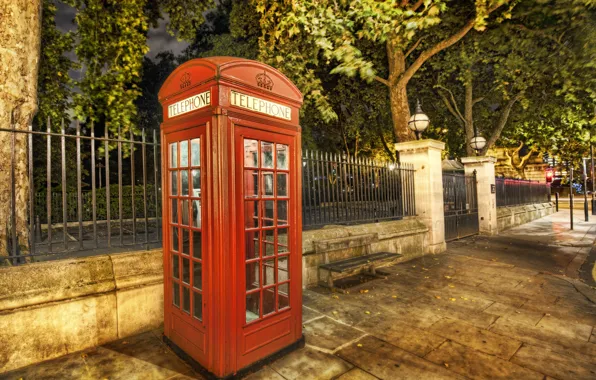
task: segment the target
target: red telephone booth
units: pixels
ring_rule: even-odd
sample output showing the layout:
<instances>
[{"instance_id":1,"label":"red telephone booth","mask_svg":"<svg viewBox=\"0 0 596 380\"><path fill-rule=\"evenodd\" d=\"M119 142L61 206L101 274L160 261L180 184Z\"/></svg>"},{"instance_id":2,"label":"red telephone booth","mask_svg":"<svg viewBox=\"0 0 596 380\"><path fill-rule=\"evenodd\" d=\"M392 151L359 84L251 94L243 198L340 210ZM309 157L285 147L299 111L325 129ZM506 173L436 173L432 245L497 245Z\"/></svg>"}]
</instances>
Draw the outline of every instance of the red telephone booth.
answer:
<instances>
[{"instance_id":1,"label":"red telephone booth","mask_svg":"<svg viewBox=\"0 0 596 380\"><path fill-rule=\"evenodd\" d=\"M188 61L176 69L166 80L159 93L159 100L163 107L162 141L163 237L165 297L164 339L178 352L220 378L232 375L267 357L290 350L303 344L301 317L301 139L298 119L303 97L294 84L274 68L258 62L230 57L215 57Z\"/></svg>"}]
</instances>

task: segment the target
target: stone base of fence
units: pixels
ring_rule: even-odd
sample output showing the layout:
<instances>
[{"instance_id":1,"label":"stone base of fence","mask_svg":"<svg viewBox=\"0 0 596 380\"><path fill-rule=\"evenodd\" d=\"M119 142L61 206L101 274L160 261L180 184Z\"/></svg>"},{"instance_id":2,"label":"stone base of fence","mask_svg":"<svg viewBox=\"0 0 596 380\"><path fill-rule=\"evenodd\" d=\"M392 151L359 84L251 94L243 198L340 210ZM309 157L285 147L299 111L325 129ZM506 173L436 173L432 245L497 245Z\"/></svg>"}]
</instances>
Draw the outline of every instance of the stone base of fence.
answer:
<instances>
[{"instance_id":1,"label":"stone base of fence","mask_svg":"<svg viewBox=\"0 0 596 380\"><path fill-rule=\"evenodd\" d=\"M555 206L553 202L548 203L541 203L528 205L497 207L497 223L499 232L521 225L552 214L555 212Z\"/></svg>"},{"instance_id":2,"label":"stone base of fence","mask_svg":"<svg viewBox=\"0 0 596 380\"><path fill-rule=\"evenodd\" d=\"M0 268L0 362L0 373L19 368L157 328L163 323L163 256L161 250L154 250L51 261L20 266ZM320 229L303 232L303 286L315 285L318 281L317 267L324 262L325 254L331 261L363 254L367 245L370 253L381 252L402 253L401 262L426 254L428 246L428 228L418 217L401 220L350 226L330 226ZM341 247L326 245L324 241L343 237Z\"/></svg>"},{"instance_id":3,"label":"stone base of fence","mask_svg":"<svg viewBox=\"0 0 596 380\"><path fill-rule=\"evenodd\" d=\"M161 250L153 250L37 263L23 266L0 268L0 351L0 373L50 359L153 329L163 324L163 271Z\"/></svg>"}]
</instances>

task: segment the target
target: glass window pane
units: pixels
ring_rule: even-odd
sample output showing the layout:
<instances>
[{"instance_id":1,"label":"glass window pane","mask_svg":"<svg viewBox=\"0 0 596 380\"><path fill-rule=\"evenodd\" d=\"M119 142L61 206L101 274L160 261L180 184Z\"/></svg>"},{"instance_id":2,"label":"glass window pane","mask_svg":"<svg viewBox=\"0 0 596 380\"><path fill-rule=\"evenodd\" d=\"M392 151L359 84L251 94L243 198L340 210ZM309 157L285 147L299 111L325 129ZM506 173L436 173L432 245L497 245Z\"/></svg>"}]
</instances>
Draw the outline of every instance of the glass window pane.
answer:
<instances>
[{"instance_id":1,"label":"glass window pane","mask_svg":"<svg viewBox=\"0 0 596 380\"><path fill-rule=\"evenodd\" d=\"M276 145L277 155L277 168L287 170L289 167L289 149L287 145L278 144Z\"/></svg>"},{"instance_id":2,"label":"glass window pane","mask_svg":"<svg viewBox=\"0 0 596 380\"><path fill-rule=\"evenodd\" d=\"M287 225L288 223L288 201L278 201L277 204L277 224L281 226L282 225Z\"/></svg>"},{"instance_id":3,"label":"glass window pane","mask_svg":"<svg viewBox=\"0 0 596 380\"><path fill-rule=\"evenodd\" d=\"M182 220L181 224L187 226L189 225L189 201L190 200L186 199L181 201L181 214Z\"/></svg>"},{"instance_id":4,"label":"glass window pane","mask_svg":"<svg viewBox=\"0 0 596 380\"><path fill-rule=\"evenodd\" d=\"M200 166L200 139L199 138L191 140L191 165L194 166Z\"/></svg>"},{"instance_id":5,"label":"glass window pane","mask_svg":"<svg viewBox=\"0 0 596 380\"><path fill-rule=\"evenodd\" d=\"M275 261L276 260L272 259L271 260L267 260L263 261L263 286L265 286L275 284Z\"/></svg>"},{"instance_id":6,"label":"glass window pane","mask_svg":"<svg viewBox=\"0 0 596 380\"><path fill-rule=\"evenodd\" d=\"M256 289L260 287L259 270L259 262L255 262L246 264L246 290Z\"/></svg>"},{"instance_id":7,"label":"glass window pane","mask_svg":"<svg viewBox=\"0 0 596 380\"><path fill-rule=\"evenodd\" d=\"M262 226L266 226L265 227L274 225L274 201L265 201L263 202L264 206L264 213Z\"/></svg>"},{"instance_id":8,"label":"glass window pane","mask_svg":"<svg viewBox=\"0 0 596 380\"><path fill-rule=\"evenodd\" d=\"M193 169L192 172L192 196L196 197L200 197L201 195L201 184L200 169Z\"/></svg>"},{"instance_id":9,"label":"glass window pane","mask_svg":"<svg viewBox=\"0 0 596 380\"><path fill-rule=\"evenodd\" d=\"M190 292L189 288L183 286L182 288L183 290L183 305L182 307L184 311L190 313Z\"/></svg>"},{"instance_id":10,"label":"glass window pane","mask_svg":"<svg viewBox=\"0 0 596 380\"><path fill-rule=\"evenodd\" d=\"M247 197L255 197L255 198L259 196L259 192L258 171L254 170L244 170L244 196Z\"/></svg>"},{"instance_id":11,"label":"glass window pane","mask_svg":"<svg viewBox=\"0 0 596 380\"><path fill-rule=\"evenodd\" d=\"M201 259L202 257L202 239L201 232L199 231L193 231L192 234L192 240L193 238L192 244L193 248L192 253L193 257L196 258Z\"/></svg>"},{"instance_id":12,"label":"glass window pane","mask_svg":"<svg viewBox=\"0 0 596 380\"><path fill-rule=\"evenodd\" d=\"M189 186L188 171L183 169L180 173L181 177L181 195L184 196L188 196L189 194Z\"/></svg>"},{"instance_id":13,"label":"glass window pane","mask_svg":"<svg viewBox=\"0 0 596 380\"><path fill-rule=\"evenodd\" d=\"M289 284L288 283L284 284L283 284L278 287L278 310L280 310L289 307Z\"/></svg>"},{"instance_id":14,"label":"glass window pane","mask_svg":"<svg viewBox=\"0 0 596 380\"><path fill-rule=\"evenodd\" d=\"M258 201L245 201L245 228L249 229L252 228L259 228L258 219L259 215L258 214L259 209L258 206Z\"/></svg>"},{"instance_id":15,"label":"glass window pane","mask_svg":"<svg viewBox=\"0 0 596 380\"><path fill-rule=\"evenodd\" d=\"M246 260L254 259L259 257L259 239L260 231L249 231L245 233L245 252Z\"/></svg>"},{"instance_id":16,"label":"glass window pane","mask_svg":"<svg viewBox=\"0 0 596 380\"><path fill-rule=\"evenodd\" d=\"M194 296L193 305L193 317L198 319L202 321L202 297L201 293L193 292Z\"/></svg>"},{"instance_id":17,"label":"glass window pane","mask_svg":"<svg viewBox=\"0 0 596 380\"><path fill-rule=\"evenodd\" d=\"M263 314L264 316L271 313L275 311L275 287L274 287L267 289L263 290Z\"/></svg>"},{"instance_id":18,"label":"glass window pane","mask_svg":"<svg viewBox=\"0 0 596 380\"><path fill-rule=\"evenodd\" d=\"M176 168L178 164L177 157L177 143L172 143L169 145L170 155L170 159L169 164L170 162L170 168Z\"/></svg>"},{"instance_id":19,"label":"glass window pane","mask_svg":"<svg viewBox=\"0 0 596 380\"><path fill-rule=\"evenodd\" d=\"M187 284L190 284L190 260L187 258L182 257L182 264L183 262L182 269L182 281Z\"/></svg>"},{"instance_id":20,"label":"glass window pane","mask_svg":"<svg viewBox=\"0 0 596 380\"><path fill-rule=\"evenodd\" d=\"M254 168L258 167L258 144L257 140L252 140L244 139L244 166L247 167L254 167Z\"/></svg>"},{"instance_id":21,"label":"glass window pane","mask_svg":"<svg viewBox=\"0 0 596 380\"><path fill-rule=\"evenodd\" d=\"M170 187L171 191L170 193L175 196L178 195L178 183L177 176L178 172L177 171L173 171L171 172Z\"/></svg>"},{"instance_id":22,"label":"glass window pane","mask_svg":"<svg viewBox=\"0 0 596 380\"><path fill-rule=\"evenodd\" d=\"M188 165L188 141L181 141L180 144L180 167L187 167Z\"/></svg>"},{"instance_id":23,"label":"glass window pane","mask_svg":"<svg viewBox=\"0 0 596 380\"><path fill-rule=\"evenodd\" d=\"M277 176L277 196L280 197L287 197L288 195L288 174L286 173L278 173Z\"/></svg>"},{"instance_id":24,"label":"glass window pane","mask_svg":"<svg viewBox=\"0 0 596 380\"><path fill-rule=\"evenodd\" d=\"M193 262L193 287L202 290L202 264L198 262Z\"/></svg>"},{"instance_id":25,"label":"glass window pane","mask_svg":"<svg viewBox=\"0 0 596 380\"><path fill-rule=\"evenodd\" d=\"M189 230L185 229L182 229L182 253L187 254L187 255L190 254L190 241Z\"/></svg>"},{"instance_id":26,"label":"glass window pane","mask_svg":"<svg viewBox=\"0 0 596 380\"><path fill-rule=\"evenodd\" d=\"M251 294L247 294L246 299L246 322L248 323L253 321L259 319L260 301L260 292L256 292Z\"/></svg>"},{"instance_id":27,"label":"glass window pane","mask_svg":"<svg viewBox=\"0 0 596 380\"><path fill-rule=\"evenodd\" d=\"M288 229L286 228L280 228L282 229L278 229L278 254L287 253L289 252L289 242Z\"/></svg>"},{"instance_id":28,"label":"glass window pane","mask_svg":"<svg viewBox=\"0 0 596 380\"><path fill-rule=\"evenodd\" d=\"M180 295L179 284L178 284L174 282L172 283L173 295L173 304L178 307L180 306Z\"/></svg>"},{"instance_id":29,"label":"glass window pane","mask_svg":"<svg viewBox=\"0 0 596 380\"><path fill-rule=\"evenodd\" d=\"M177 255L172 255L172 274L173 278L179 279L179 256Z\"/></svg>"},{"instance_id":30,"label":"glass window pane","mask_svg":"<svg viewBox=\"0 0 596 380\"><path fill-rule=\"evenodd\" d=\"M273 197L274 195L273 173L271 172L264 172L263 175L263 197Z\"/></svg>"},{"instance_id":31,"label":"glass window pane","mask_svg":"<svg viewBox=\"0 0 596 380\"><path fill-rule=\"evenodd\" d=\"M171 212L172 218L171 222L174 224L178 224L178 203L177 199L172 199L171 202Z\"/></svg>"},{"instance_id":32,"label":"glass window pane","mask_svg":"<svg viewBox=\"0 0 596 380\"><path fill-rule=\"evenodd\" d=\"M262 168L274 168L273 147L274 144L270 142L261 142L261 156Z\"/></svg>"},{"instance_id":33,"label":"glass window pane","mask_svg":"<svg viewBox=\"0 0 596 380\"><path fill-rule=\"evenodd\" d=\"M267 231L263 231L264 245L264 256L272 256L275 254L274 249L274 230L265 230Z\"/></svg>"},{"instance_id":34,"label":"glass window pane","mask_svg":"<svg viewBox=\"0 0 596 380\"><path fill-rule=\"evenodd\" d=\"M282 256L278 258L278 272L277 270L278 275L277 282L283 282L289 280L289 256Z\"/></svg>"},{"instance_id":35,"label":"glass window pane","mask_svg":"<svg viewBox=\"0 0 596 380\"><path fill-rule=\"evenodd\" d=\"M172 227L171 229L172 233L171 236L171 240L172 250L178 252L179 250L179 231L178 227Z\"/></svg>"},{"instance_id":36,"label":"glass window pane","mask_svg":"<svg viewBox=\"0 0 596 380\"><path fill-rule=\"evenodd\" d=\"M193 200L192 202L193 212L192 210L193 214L192 226L196 228L201 228L202 224L202 217L201 210L202 212L201 205L201 200Z\"/></svg>"}]
</instances>

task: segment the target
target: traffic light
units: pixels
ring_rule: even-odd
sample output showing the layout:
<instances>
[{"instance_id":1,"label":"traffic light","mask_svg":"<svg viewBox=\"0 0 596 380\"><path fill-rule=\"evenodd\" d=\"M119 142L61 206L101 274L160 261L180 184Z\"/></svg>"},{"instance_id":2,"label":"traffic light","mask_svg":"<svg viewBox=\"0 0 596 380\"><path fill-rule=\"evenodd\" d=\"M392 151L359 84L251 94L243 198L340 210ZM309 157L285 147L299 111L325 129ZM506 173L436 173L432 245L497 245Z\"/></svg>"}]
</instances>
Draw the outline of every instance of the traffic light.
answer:
<instances>
[{"instance_id":1,"label":"traffic light","mask_svg":"<svg viewBox=\"0 0 596 380\"><path fill-rule=\"evenodd\" d=\"M554 174L552 169L547 169L546 172L546 181L547 183L551 183L553 180Z\"/></svg>"}]
</instances>

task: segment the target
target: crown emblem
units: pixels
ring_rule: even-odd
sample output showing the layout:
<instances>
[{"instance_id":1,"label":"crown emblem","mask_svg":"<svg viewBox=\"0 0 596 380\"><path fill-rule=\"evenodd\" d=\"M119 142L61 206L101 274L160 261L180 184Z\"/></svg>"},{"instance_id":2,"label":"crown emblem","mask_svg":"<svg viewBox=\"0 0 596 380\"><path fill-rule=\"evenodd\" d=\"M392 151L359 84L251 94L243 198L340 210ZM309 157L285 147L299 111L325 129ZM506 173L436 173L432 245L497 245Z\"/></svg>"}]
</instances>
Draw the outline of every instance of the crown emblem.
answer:
<instances>
[{"instance_id":1,"label":"crown emblem","mask_svg":"<svg viewBox=\"0 0 596 380\"><path fill-rule=\"evenodd\" d=\"M191 76L190 73L186 72L185 72L180 79L180 88L183 89L189 86L190 86L191 82L190 80Z\"/></svg>"},{"instance_id":2,"label":"crown emblem","mask_svg":"<svg viewBox=\"0 0 596 380\"><path fill-rule=\"evenodd\" d=\"M256 75L257 85L260 87L264 88L268 90L272 90L273 86L273 82L271 78L267 75L265 71L263 73Z\"/></svg>"}]
</instances>

